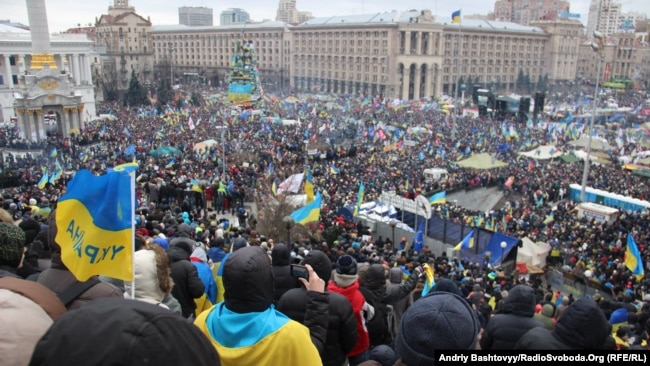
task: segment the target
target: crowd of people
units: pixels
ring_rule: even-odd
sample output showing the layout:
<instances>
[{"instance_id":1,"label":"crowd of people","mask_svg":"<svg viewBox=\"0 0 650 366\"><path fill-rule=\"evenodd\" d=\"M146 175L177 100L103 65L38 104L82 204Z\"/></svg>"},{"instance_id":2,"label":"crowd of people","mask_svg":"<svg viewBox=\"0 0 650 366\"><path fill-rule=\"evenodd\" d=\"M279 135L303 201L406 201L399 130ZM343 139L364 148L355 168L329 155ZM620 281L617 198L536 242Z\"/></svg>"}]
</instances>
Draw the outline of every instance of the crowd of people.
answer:
<instances>
[{"instance_id":1,"label":"crowd of people","mask_svg":"<svg viewBox=\"0 0 650 366\"><path fill-rule=\"evenodd\" d=\"M230 108L223 100L208 94L199 106L182 101L161 111L153 107L125 108L109 103L98 105L98 112L111 117L87 122L80 132L64 138L55 134L40 142L42 151L18 156L4 151L1 168L20 182L18 187L3 189L4 211L0 217L0 286L7 300L4 306L26 317L40 309L20 305L26 296L41 306L40 321L24 339L2 338L0 344L29 344L37 346L14 353L23 364L50 364L84 359L86 364L103 355L80 352L106 336L118 337L136 324L154 324L147 330L156 333L179 327L173 338L206 356L195 363L203 364L215 359L226 365L284 363L288 364L415 365L432 363L439 349L615 349L645 347L650 327L650 284L645 277L633 275L625 265L626 237L631 232L646 265L649 258L647 212L622 212L613 224L578 218L573 211L577 203L567 199L568 185L581 179L584 163L523 158L517 153L548 144L567 154L576 148L568 143L586 131L584 123L490 118L457 117L455 124L438 101L423 100L404 103L369 97L323 95L265 96L261 113ZM443 253L405 251L388 238L378 238L362 226L337 214L339 208L355 203L360 183L365 184L365 201L373 201L385 190L412 198L421 194L496 186L507 192L507 204L480 212L445 203L435 209L441 217L518 237L548 242L560 256L547 261L558 268L600 282L602 297L589 299L554 293L544 281L505 276L494 269L449 258ZM87 169L99 175L117 164L138 161L135 274L133 283L106 278L78 283L62 261L56 238L56 202L76 170ZM310 233L339 229L331 240L315 235L287 242L259 230L266 204L274 200L273 187L293 174L303 172L306 164L312 170L314 187L324 196L318 225L309 227ZM612 164L592 165L588 186L641 199L649 197L644 178L624 170L618 160L626 152L644 150L645 132L623 124L617 128L603 124L598 135L617 147L606 151ZM504 168L476 169L459 167L456 163L480 152L509 164ZM92 327L80 334L85 318L96 321L113 306L130 322L116 322L114 327ZM581 104L581 90L549 96L549 105ZM425 181L422 171L435 165L451 172L445 181ZM3 130L5 147L25 144L15 127ZM643 94L633 91L618 100L635 109L645 99ZM133 351L133 360L154 353L177 351L140 347ZM308 269L309 279L292 277L291 264L302 264ZM196 327L178 326L168 312L193 321ZM259 217L245 211L247 201L259 202ZM130 301L96 300L105 297L131 298L151 304L147 307ZM435 287L427 288L427 266L435 271ZM70 359L61 360L50 352L70 348ZM195 145L211 138L218 143L195 150ZM236 224L224 218L225 212L239 216ZM300 120L301 124L282 124L282 120ZM7 321L21 318L7 312ZM168 146L172 153L155 153Z\"/></svg>"}]
</instances>

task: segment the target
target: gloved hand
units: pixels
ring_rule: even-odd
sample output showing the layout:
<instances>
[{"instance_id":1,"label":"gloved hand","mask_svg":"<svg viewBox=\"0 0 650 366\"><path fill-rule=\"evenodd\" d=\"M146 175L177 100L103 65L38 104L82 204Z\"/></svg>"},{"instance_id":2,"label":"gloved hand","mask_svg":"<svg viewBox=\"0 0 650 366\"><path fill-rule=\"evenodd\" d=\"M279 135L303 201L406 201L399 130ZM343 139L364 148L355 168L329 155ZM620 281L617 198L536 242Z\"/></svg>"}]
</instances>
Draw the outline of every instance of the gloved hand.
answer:
<instances>
[{"instance_id":1,"label":"gloved hand","mask_svg":"<svg viewBox=\"0 0 650 366\"><path fill-rule=\"evenodd\" d=\"M414 272L417 273L418 277L422 277L424 273L424 268L422 266L418 266L414 268Z\"/></svg>"}]
</instances>

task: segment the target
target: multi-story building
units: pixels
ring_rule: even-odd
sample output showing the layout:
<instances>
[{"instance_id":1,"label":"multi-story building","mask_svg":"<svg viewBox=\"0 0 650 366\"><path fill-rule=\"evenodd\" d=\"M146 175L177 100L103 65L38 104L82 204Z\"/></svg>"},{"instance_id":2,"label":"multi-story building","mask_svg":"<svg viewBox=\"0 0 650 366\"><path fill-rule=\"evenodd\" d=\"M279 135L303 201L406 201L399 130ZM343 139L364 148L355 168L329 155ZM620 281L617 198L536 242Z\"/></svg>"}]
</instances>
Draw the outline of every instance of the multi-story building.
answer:
<instances>
[{"instance_id":1,"label":"multi-story building","mask_svg":"<svg viewBox=\"0 0 650 366\"><path fill-rule=\"evenodd\" d=\"M589 14L586 34L589 39L593 39L593 32L596 30L602 33L606 36L617 32L621 22L621 4L616 0L592 0L589 9Z\"/></svg>"},{"instance_id":2,"label":"multi-story building","mask_svg":"<svg viewBox=\"0 0 650 366\"><path fill-rule=\"evenodd\" d=\"M280 0L279 3L275 20L287 23L294 24L299 21L298 15L298 11L296 7L296 0Z\"/></svg>"},{"instance_id":3,"label":"multi-story building","mask_svg":"<svg viewBox=\"0 0 650 366\"><path fill-rule=\"evenodd\" d=\"M491 15L492 20L507 22L511 22L523 25L529 25L531 21L553 17L559 12L569 12L569 2L561 0L497 0L494 5L494 11Z\"/></svg>"},{"instance_id":4,"label":"multi-story building","mask_svg":"<svg viewBox=\"0 0 650 366\"><path fill-rule=\"evenodd\" d=\"M290 26L283 22L266 22L264 23L248 23L244 26L240 25L195 28L182 26L153 26L152 33L153 59L158 77L169 77L170 71L174 76L174 80L182 80L183 76L187 74L196 75L213 85L222 85L225 81L236 46L244 37L253 41L258 60L258 68L263 78L270 79L282 83L282 79L288 77L288 63L284 62L283 55L289 55L289 38L287 34Z\"/></svg>"},{"instance_id":5,"label":"multi-story building","mask_svg":"<svg viewBox=\"0 0 650 366\"><path fill-rule=\"evenodd\" d=\"M114 98L124 93L128 88L132 70L144 85L152 82L152 75L153 55L151 35L151 21L142 17L136 13L134 7L128 5L128 0L114 0L114 6L109 6L108 13L100 16L96 23L97 48L102 50L101 59L101 71L95 74L99 77L97 83L102 86L105 98Z\"/></svg>"},{"instance_id":6,"label":"multi-story building","mask_svg":"<svg viewBox=\"0 0 650 366\"><path fill-rule=\"evenodd\" d=\"M179 11L179 24L189 26L213 26L213 9L206 7L180 7L178 11Z\"/></svg>"},{"instance_id":7,"label":"multi-story building","mask_svg":"<svg viewBox=\"0 0 650 366\"><path fill-rule=\"evenodd\" d=\"M550 80L559 81L571 81L576 79L579 60L579 49L584 32L582 23L578 20L562 19L555 19L553 20L539 20L531 22L531 25L542 28L546 33L550 35L546 51L543 55L546 66L546 73Z\"/></svg>"},{"instance_id":8,"label":"multi-story building","mask_svg":"<svg viewBox=\"0 0 650 366\"><path fill-rule=\"evenodd\" d=\"M220 17L220 25L225 26L223 25L242 24L247 22L251 19L249 13L242 9L238 8L230 8L221 12Z\"/></svg>"}]
</instances>

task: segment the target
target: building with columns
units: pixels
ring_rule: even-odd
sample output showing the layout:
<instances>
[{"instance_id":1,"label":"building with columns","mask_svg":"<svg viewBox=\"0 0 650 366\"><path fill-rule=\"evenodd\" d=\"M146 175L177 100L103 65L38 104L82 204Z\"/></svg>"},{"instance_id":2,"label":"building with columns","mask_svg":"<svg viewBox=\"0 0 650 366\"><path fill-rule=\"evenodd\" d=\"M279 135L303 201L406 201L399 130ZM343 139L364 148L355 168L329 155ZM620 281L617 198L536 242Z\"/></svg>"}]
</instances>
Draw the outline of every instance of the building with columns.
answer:
<instances>
[{"instance_id":1,"label":"building with columns","mask_svg":"<svg viewBox=\"0 0 650 366\"><path fill-rule=\"evenodd\" d=\"M54 34L49 36L49 52L53 59L44 66L39 60L39 55L34 50L31 32L23 29L0 25L0 122L18 121L23 137L34 140L44 137L47 132L58 132L67 136L72 128L83 128L83 123L95 116L95 98L90 63L98 57L94 50L94 43L84 34ZM44 119L45 114L55 114L57 118L57 125L45 126Z\"/></svg>"}]
</instances>

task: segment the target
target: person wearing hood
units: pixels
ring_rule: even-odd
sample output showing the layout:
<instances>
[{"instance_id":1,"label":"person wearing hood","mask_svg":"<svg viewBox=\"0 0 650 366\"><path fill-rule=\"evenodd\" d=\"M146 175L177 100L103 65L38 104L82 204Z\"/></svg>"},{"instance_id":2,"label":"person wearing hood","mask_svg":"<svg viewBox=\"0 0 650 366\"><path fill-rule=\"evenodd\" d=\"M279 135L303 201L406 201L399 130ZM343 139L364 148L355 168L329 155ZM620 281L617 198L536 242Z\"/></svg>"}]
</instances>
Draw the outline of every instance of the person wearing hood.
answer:
<instances>
[{"instance_id":1,"label":"person wearing hood","mask_svg":"<svg viewBox=\"0 0 650 366\"><path fill-rule=\"evenodd\" d=\"M222 258L221 262L216 271L215 279L218 289L217 297L216 301L219 303L224 301L225 288L223 285L223 266L226 261L230 256L234 252L245 247L248 247L248 243L246 239L242 237L237 237L234 242L231 246L231 251Z\"/></svg>"},{"instance_id":2,"label":"person wearing hood","mask_svg":"<svg viewBox=\"0 0 650 366\"><path fill-rule=\"evenodd\" d=\"M290 270L291 252L287 246L283 243L278 243L272 250L271 255L275 287L274 298L274 303L277 303L284 293L299 286L299 282L297 278L291 275Z\"/></svg>"},{"instance_id":3,"label":"person wearing hood","mask_svg":"<svg viewBox=\"0 0 650 366\"><path fill-rule=\"evenodd\" d=\"M195 248L190 258L191 263L196 267L199 276L205 287L205 292L201 297L195 300L196 306L195 315L197 316L204 311L216 304L217 293L218 289L210 267L208 263L208 256L203 248L197 247L199 248Z\"/></svg>"},{"instance_id":4,"label":"person wearing hood","mask_svg":"<svg viewBox=\"0 0 650 366\"><path fill-rule=\"evenodd\" d=\"M171 276L171 272L169 264L169 259L165 251L159 245L152 245L151 247L142 249L135 252L133 257L134 271L134 281L124 281L125 297L129 298L133 290L135 300L143 301L169 309L164 303L165 297L171 294L173 284Z\"/></svg>"},{"instance_id":5,"label":"person wearing hood","mask_svg":"<svg viewBox=\"0 0 650 366\"><path fill-rule=\"evenodd\" d=\"M532 328L539 327L545 328L544 324L537 320L533 319L536 303L534 290L530 287L526 285L517 285L510 290L508 295L504 301L502 308L495 316L489 319L480 339L480 347L484 350L509 350L513 349L521 337Z\"/></svg>"},{"instance_id":6,"label":"person wearing hood","mask_svg":"<svg viewBox=\"0 0 650 366\"><path fill-rule=\"evenodd\" d=\"M78 283L76 278L62 262L60 245L56 241L56 237L58 230L56 220L57 210L53 210L49 216L48 221L48 240L52 254L51 267L45 270L38 275L36 281L48 288L56 294L61 294L72 285ZM66 305L67 309L75 309L80 307L87 302L101 298L114 297L123 298L123 292L115 286L109 283L103 282L97 280L97 276L94 276L89 279L97 282Z\"/></svg>"},{"instance_id":7,"label":"person wearing hood","mask_svg":"<svg viewBox=\"0 0 650 366\"><path fill-rule=\"evenodd\" d=\"M356 343L358 336L356 321L350 302L343 296L337 293L329 293L329 320L326 341L324 348L320 353L323 366L340 366L345 363L347 354ZM309 299L313 294L301 285L299 288L291 289L284 293L277 304L277 309L294 320L306 325L305 321ZM318 250L312 250L306 254L301 263L303 265L310 265L316 273L325 283L326 288L331 277L332 271L332 263L326 254Z\"/></svg>"},{"instance_id":8,"label":"person wearing hood","mask_svg":"<svg viewBox=\"0 0 650 366\"><path fill-rule=\"evenodd\" d=\"M221 362L218 354L203 334L194 326L181 317L161 307L141 301L119 299L101 299L92 302L76 310L67 312L55 321L36 345L29 366L80 365L90 366L111 365L146 365L169 366L183 365L204 366L220 366Z\"/></svg>"},{"instance_id":9,"label":"person wearing hood","mask_svg":"<svg viewBox=\"0 0 650 366\"><path fill-rule=\"evenodd\" d=\"M541 312L537 312L533 315L533 319L537 320L543 323L547 329L552 330L555 326L555 318L553 318L554 309L550 304L546 304L542 305L538 304L541 308Z\"/></svg>"},{"instance_id":10,"label":"person wearing hood","mask_svg":"<svg viewBox=\"0 0 650 366\"><path fill-rule=\"evenodd\" d=\"M190 255L192 254L193 248L190 243L184 240L177 241L176 238L170 243L170 247L168 252L171 262L171 274L174 284L172 290L173 297L177 299L181 306L183 317L187 318L193 316L196 309L196 304L193 299L200 298L204 293L205 287L198 274L196 267L190 261Z\"/></svg>"},{"instance_id":11,"label":"person wearing hood","mask_svg":"<svg viewBox=\"0 0 650 366\"><path fill-rule=\"evenodd\" d=\"M198 316L194 323L218 351L223 366L284 364L289 365L318 365L322 364L318 348L324 345L327 332L329 295L324 291L325 285L311 266L307 265L310 280L300 279L310 292L305 319L305 326L289 318L273 307L273 275L271 263L266 253L260 247L250 246L235 251L223 264L224 302L218 304Z\"/></svg>"},{"instance_id":12,"label":"person wearing hood","mask_svg":"<svg viewBox=\"0 0 650 366\"><path fill-rule=\"evenodd\" d=\"M392 334L388 319L390 312L387 306L392 307L400 301L406 299L411 294L423 272L421 267L415 268L404 283L387 286L386 282L385 267L381 264L371 264L365 274L364 284L359 288L366 300L370 305L374 306L376 315L380 313L379 308L381 307L386 308L385 314L387 318L371 322L367 325L371 347L377 346L381 344L389 344L392 340Z\"/></svg>"},{"instance_id":13,"label":"person wearing hood","mask_svg":"<svg viewBox=\"0 0 650 366\"><path fill-rule=\"evenodd\" d=\"M604 349L610 335L610 325L604 313L594 301L586 298L581 298L568 306L564 314L560 317L552 330L540 327L532 328L521 337L517 343L515 349L520 350L595 350Z\"/></svg>"}]
</instances>

